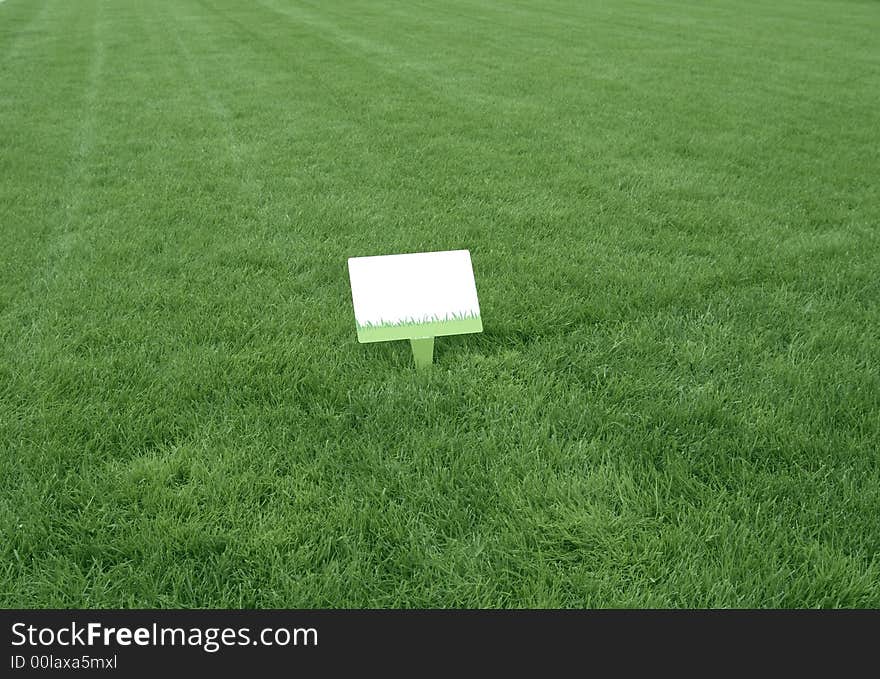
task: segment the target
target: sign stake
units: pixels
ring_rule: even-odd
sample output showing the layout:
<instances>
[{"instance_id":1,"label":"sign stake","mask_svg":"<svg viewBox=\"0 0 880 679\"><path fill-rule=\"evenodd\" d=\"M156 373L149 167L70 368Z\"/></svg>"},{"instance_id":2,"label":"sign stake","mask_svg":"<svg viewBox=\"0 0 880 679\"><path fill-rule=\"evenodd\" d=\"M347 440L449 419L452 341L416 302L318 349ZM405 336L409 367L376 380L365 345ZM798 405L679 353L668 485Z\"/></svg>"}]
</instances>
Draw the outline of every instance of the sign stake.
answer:
<instances>
[{"instance_id":1,"label":"sign stake","mask_svg":"<svg viewBox=\"0 0 880 679\"><path fill-rule=\"evenodd\" d=\"M427 368L431 366L433 362L434 337L427 337L425 338L411 338L410 341L416 368L421 369Z\"/></svg>"}]
</instances>

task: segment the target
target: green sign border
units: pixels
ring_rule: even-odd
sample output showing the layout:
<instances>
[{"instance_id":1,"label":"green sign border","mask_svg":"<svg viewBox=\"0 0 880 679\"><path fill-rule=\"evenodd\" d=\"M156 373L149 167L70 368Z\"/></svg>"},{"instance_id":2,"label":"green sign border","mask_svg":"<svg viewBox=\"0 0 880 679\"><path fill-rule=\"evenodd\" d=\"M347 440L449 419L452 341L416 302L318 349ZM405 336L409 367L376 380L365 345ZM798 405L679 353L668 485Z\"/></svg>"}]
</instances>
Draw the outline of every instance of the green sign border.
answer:
<instances>
[{"instance_id":1,"label":"green sign border","mask_svg":"<svg viewBox=\"0 0 880 679\"><path fill-rule=\"evenodd\" d=\"M366 343L407 339L412 339L482 332L483 326L480 316L447 319L443 320L419 321L407 321L391 324L357 326L357 334L359 343Z\"/></svg>"}]
</instances>

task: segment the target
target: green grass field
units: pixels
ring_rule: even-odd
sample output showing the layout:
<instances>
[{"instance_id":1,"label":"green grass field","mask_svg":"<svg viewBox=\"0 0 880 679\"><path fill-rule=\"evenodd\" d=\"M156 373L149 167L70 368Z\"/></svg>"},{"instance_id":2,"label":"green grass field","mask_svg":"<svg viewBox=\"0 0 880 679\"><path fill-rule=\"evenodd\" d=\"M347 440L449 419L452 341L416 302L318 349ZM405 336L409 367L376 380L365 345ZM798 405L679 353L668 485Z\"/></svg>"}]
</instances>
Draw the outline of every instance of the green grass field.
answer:
<instances>
[{"instance_id":1,"label":"green grass field","mask_svg":"<svg viewBox=\"0 0 880 679\"><path fill-rule=\"evenodd\" d=\"M3 607L877 607L880 600L880 3L843 0L482 0L238 0L5 0L0 7L0 601ZM408 342L358 345L345 262L349 256L470 248L486 331L438 341L434 369L415 372Z\"/></svg>"}]
</instances>

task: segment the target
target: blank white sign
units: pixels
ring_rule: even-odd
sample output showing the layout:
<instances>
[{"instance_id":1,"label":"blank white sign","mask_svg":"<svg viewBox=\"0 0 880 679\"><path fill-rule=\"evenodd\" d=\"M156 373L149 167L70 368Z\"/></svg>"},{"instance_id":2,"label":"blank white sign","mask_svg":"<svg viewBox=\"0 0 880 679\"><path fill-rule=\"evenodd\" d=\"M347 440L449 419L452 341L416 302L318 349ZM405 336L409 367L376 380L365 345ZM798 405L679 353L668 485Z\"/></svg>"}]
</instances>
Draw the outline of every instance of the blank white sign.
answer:
<instances>
[{"instance_id":1,"label":"blank white sign","mask_svg":"<svg viewBox=\"0 0 880 679\"><path fill-rule=\"evenodd\" d=\"M470 255L468 250L448 251L349 258L348 262L355 316L360 336L362 329L387 328L404 325L431 324L432 328L438 324L469 319L479 325L478 330L461 330L438 334L453 334L457 332L473 332L482 329L478 299ZM389 334L388 339L398 338Z\"/></svg>"}]
</instances>

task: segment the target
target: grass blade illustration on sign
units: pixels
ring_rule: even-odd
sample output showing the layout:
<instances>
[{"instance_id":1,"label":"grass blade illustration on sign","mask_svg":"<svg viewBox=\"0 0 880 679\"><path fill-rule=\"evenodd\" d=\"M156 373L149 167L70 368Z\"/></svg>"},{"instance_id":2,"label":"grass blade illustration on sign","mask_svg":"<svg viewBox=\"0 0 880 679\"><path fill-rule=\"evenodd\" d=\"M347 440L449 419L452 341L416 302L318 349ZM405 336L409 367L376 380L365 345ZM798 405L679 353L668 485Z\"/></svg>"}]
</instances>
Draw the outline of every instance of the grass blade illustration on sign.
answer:
<instances>
[{"instance_id":1,"label":"grass blade illustration on sign","mask_svg":"<svg viewBox=\"0 0 880 679\"><path fill-rule=\"evenodd\" d=\"M407 339L411 340L416 364L420 367L432 363L434 337L439 336L482 332L482 323L470 255L468 250L449 251L349 258L348 263L358 340L362 343Z\"/></svg>"}]
</instances>

